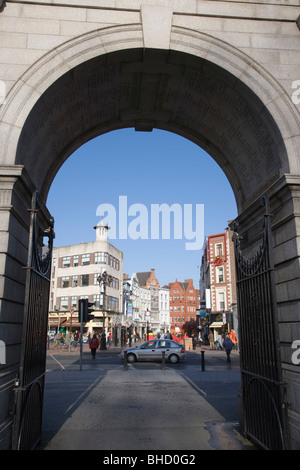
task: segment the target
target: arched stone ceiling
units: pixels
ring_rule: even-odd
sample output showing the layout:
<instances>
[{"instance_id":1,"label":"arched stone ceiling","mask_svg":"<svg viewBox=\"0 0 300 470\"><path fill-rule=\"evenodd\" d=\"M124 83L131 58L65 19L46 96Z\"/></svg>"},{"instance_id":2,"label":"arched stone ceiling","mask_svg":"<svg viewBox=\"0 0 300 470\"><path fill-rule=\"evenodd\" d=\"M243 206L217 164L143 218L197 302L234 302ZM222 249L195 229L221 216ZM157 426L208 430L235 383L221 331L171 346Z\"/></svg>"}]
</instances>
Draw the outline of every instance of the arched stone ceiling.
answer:
<instances>
[{"instance_id":1,"label":"arched stone ceiling","mask_svg":"<svg viewBox=\"0 0 300 470\"><path fill-rule=\"evenodd\" d=\"M16 164L24 164L33 181L46 199L51 184L58 170L71 153L88 140L103 133L120 128L133 127L137 130L150 131L154 128L164 129L182 135L204 148L219 164L227 176L235 194L239 210L263 188L276 178L286 157L281 135L271 115L256 95L237 78L220 67L206 60L175 51L132 49L99 56L77 66L62 76L47 89L33 107L22 130L17 149ZM188 157L184 154L182 162L186 162ZM200 186L202 175L198 175Z\"/></svg>"}]
</instances>

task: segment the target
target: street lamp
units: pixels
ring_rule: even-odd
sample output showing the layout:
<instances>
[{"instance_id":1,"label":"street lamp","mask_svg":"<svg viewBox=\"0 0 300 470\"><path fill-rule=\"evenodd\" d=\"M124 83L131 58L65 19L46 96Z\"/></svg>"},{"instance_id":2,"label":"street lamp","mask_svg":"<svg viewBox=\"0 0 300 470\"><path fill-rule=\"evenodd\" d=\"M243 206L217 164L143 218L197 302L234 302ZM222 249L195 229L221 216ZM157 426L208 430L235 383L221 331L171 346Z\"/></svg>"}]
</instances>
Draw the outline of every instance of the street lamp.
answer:
<instances>
[{"instance_id":1,"label":"street lamp","mask_svg":"<svg viewBox=\"0 0 300 470\"><path fill-rule=\"evenodd\" d=\"M98 275L97 280L99 284L100 290L103 296L103 304L99 306L102 308L103 312L103 330L101 335L100 344L100 348L101 350L105 350L107 349L106 345L105 324L105 318L106 296L106 287L108 284L109 286L112 281L113 277L106 272L108 271L103 271L102 273Z\"/></svg>"}]
</instances>

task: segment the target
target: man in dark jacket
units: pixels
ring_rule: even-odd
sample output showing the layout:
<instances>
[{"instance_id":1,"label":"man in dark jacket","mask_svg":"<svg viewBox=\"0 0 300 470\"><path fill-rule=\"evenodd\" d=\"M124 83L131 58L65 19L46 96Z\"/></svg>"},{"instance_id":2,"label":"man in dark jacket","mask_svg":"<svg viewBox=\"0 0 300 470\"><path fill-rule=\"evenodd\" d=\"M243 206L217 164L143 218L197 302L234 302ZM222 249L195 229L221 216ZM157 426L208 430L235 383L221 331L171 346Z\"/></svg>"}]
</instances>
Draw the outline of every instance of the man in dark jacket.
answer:
<instances>
[{"instance_id":1,"label":"man in dark jacket","mask_svg":"<svg viewBox=\"0 0 300 470\"><path fill-rule=\"evenodd\" d=\"M230 356L233 345L232 341L231 340L227 334L223 342L223 346L226 352L227 358L227 363L229 364L231 363L231 359Z\"/></svg>"}]
</instances>

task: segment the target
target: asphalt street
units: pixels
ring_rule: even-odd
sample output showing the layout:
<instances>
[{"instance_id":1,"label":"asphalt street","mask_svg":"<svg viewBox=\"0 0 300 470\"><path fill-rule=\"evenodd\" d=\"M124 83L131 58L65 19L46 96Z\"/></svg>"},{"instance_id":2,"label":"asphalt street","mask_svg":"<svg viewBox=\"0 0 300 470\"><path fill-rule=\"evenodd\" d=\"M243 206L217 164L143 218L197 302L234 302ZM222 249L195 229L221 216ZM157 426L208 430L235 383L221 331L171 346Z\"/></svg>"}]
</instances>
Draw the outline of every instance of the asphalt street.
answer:
<instances>
[{"instance_id":1,"label":"asphalt street","mask_svg":"<svg viewBox=\"0 0 300 470\"><path fill-rule=\"evenodd\" d=\"M120 349L110 348L106 351L98 351L94 361L88 350L84 350L83 355L82 370L80 370L79 350L48 350L44 405L42 439L38 450L100 450L104 452L111 451L177 451L222 450L258 450L242 436L239 429L238 410L238 394L240 386L239 352L232 352L232 365L227 365L225 352L205 349L205 371L202 366L200 348L187 352L185 360L174 365L168 364L163 368L161 361L128 364L126 371L120 357Z\"/></svg>"}]
</instances>

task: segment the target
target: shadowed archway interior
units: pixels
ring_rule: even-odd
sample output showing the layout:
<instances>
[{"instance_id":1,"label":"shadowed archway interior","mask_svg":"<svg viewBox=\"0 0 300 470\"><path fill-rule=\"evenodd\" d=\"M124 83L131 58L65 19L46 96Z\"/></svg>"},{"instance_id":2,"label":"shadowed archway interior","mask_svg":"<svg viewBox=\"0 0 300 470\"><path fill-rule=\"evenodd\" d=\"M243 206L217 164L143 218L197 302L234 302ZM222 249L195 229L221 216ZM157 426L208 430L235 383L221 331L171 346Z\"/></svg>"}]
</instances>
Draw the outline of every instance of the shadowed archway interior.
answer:
<instances>
[{"instance_id":1,"label":"shadowed archway interior","mask_svg":"<svg viewBox=\"0 0 300 470\"><path fill-rule=\"evenodd\" d=\"M226 175L233 189L239 212L278 177L283 168L283 163L288 161L284 144L277 126L269 112L255 94L236 77L209 61L178 52L146 49L133 49L99 56L79 65L62 76L42 95L30 112L20 136L15 163L24 165L45 200L54 177L63 163L79 146L98 135L117 129L132 127L139 131L150 131L155 128L174 132L198 144L214 158Z\"/></svg>"}]
</instances>

